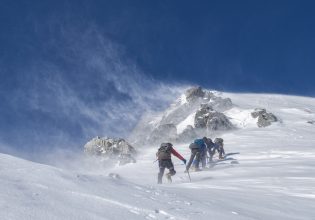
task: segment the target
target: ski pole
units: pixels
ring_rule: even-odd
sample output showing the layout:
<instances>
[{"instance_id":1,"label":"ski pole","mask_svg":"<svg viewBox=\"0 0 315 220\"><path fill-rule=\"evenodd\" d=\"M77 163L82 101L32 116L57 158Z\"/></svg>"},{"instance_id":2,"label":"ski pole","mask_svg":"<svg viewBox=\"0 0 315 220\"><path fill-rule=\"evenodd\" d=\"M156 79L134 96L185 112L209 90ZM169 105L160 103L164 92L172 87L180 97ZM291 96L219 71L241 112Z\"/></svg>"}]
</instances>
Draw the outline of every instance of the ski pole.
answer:
<instances>
[{"instance_id":1,"label":"ski pole","mask_svg":"<svg viewBox=\"0 0 315 220\"><path fill-rule=\"evenodd\" d=\"M186 170L190 181L191 183L191 179L190 175L189 170Z\"/></svg>"}]
</instances>

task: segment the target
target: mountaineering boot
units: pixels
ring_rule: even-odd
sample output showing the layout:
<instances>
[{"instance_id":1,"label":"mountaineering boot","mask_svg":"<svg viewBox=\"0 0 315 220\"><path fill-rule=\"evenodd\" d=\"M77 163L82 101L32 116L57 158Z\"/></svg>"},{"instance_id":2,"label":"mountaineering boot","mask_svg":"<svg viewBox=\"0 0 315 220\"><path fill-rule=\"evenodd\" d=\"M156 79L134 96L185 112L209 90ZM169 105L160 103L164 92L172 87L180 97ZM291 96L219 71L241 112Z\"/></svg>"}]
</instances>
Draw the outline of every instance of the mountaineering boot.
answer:
<instances>
[{"instance_id":1,"label":"mountaineering boot","mask_svg":"<svg viewBox=\"0 0 315 220\"><path fill-rule=\"evenodd\" d=\"M172 182L171 174L169 173L165 174L165 175L169 183L173 183Z\"/></svg>"}]
</instances>

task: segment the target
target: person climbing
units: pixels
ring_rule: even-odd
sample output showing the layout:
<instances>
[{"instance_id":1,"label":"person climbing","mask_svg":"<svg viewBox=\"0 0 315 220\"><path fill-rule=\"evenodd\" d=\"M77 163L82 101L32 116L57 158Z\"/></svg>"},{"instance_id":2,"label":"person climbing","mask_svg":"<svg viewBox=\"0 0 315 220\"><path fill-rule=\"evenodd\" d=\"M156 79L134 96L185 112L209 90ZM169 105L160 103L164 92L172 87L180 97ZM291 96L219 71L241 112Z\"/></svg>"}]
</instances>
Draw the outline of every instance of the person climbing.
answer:
<instances>
[{"instance_id":1,"label":"person climbing","mask_svg":"<svg viewBox=\"0 0 315 220\"><path fill-rule=\"evenodd\" d=\"M189 145L189 147L191 150L191 154L190 159L186 167L186 171L184 172L188 172L188 171L190 167L194 161L195 158L195 162L194 165L195 171L200 171L199 165L201 157L202 156L206 153L205 150L206 150L206 146L205 142L207 138L205 137L201 138L203 139L198 139L194 140L194 142Z\"/></svg>"},{"instance_id":2,"label":"person climbing","mask_svg":"<svg viewBox=\"0 0 315 220\"><path fill-rule=\"evenodd\" d=\"M182 160L185 165L186 163L186 159L182 156L174 149L172 144L170 143L162 143L159 148L157 153L156 154L159 165L158 182L158 184L162 184L162 178L164 174L165 168L169 169L169 173L166 174L166 176L169 182L172 182L171 176L174 176L176 173L174 166L172 162L171 156L172 154L178 158L178 159Z\"/></svg>"},{"instance_id":3,"label":"person climbing","mask_svg":"<svg viewBox=\"0 0 315 220\"><path fill-rule=\"evenodd\" d=\"M224 159L225 153L224 147L223 140L222 138L215 138L214 142L215 146L215 150L217 150L219 154L219 159Z\"/></svg>"},{"instance_id":4,"label":"person climbing","mask_svg":"<svg viewBox=\"0 0 315 220\"><path fill-rule=\"evenodd\" d=\"M215 153L215 145L212 140L211 138L207 138L205 141L206 147L206 151L204 157L203 159L202 157L202 163L205 164L207 163L207 151L209 155L209 162L212 162L214 153Z\"/></svg>"}]
</instances>

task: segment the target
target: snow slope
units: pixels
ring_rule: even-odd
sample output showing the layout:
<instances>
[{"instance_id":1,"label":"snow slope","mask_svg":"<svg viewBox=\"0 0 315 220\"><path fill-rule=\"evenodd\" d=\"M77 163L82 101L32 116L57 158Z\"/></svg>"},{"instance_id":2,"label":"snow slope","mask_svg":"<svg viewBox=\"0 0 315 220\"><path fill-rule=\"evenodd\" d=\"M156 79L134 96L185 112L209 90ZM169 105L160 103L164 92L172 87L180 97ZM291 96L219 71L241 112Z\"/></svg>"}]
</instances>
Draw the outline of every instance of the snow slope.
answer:
<instances>
[{"instance_id":1,"label":"snow slope","mask_svg":"<svg viewBox=\"0 0 315 220\"><path fill-rule=\"evenodd\" d=\"M230 160L223 161L208 170L191 174L192 182L188 181L187 175L183 172L185 167L177 158L172 158L177 172L172 184L156 185L156 179L158 170L157 163L153 163L157 146L153 146L145 151L136 164L131 164L121 167L115 167L100 171L96 171L77 169L63 169L20 159L9 155L0 154L0 219L224 219L315 219L315 125L306 122L315 119L315 98L262 94L240 94L222 93L223 96L230 97L236 106L226 113L235 123L239 123L240 129L229 132L222 135L225 141L225 148L227 153L240 153L229 156ZM247 111L257 107L263 107L275 114L282 121L265 128L256 128L254 123ZM189 151L187 144L174 147L188 160ZM120 178L110 174L117 173Z\"/></svg>"}]
</instances>

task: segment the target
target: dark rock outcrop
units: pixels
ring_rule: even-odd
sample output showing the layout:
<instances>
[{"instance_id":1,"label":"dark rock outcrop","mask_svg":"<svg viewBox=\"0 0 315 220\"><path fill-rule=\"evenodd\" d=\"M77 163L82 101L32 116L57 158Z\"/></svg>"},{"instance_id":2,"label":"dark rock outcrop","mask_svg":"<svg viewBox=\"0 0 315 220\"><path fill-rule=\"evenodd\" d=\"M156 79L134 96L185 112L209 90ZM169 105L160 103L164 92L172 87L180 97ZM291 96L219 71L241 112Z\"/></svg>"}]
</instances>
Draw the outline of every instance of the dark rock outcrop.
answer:
<instances>
[{"instance_id":1,"label":"dark rock outcrop","mask_svg":"<svg viewBox=\"0 0 315 220\"><path fill-rule=\"evenodd\" d=\"M133 163L137 161L133 158L136 154L136 150L129 143L123 139L119 138L104 138L96 137L91 140L85 144L84 148L84 152L88 155L95 156L99 156L110 159L114 159L118 161L120 165L122 165L128 163Z\"/></svg>"},{"instance_id":2,"label":"dark rock outcrop","mask_svg":"<svg viewBox=\"0 0 315 220\"><path fill-rule=\"evenodd\" d=\"M205 94L205 93L201 87L200 86L198 87L193 87L187 90L185 94L186 95L186 99L189 103L190 102L197 100L199 98L203 98Z\"/></svg>"},{"instance_id":3,"label":"dark rock outcrop","mask_svg":"<svg viewBox=\"0 0 315 220\"><path fill-rule=\"evenodd\" d=\"M264 109L256 108L251 114L252 117L254 118L258 118L258 119L257 123L258 127L266 127L270 125L272 124L270 123L276 122L278 121L277 117L274 114L270 113L267 112L266 109Z\"/></svg>"},{"instance_id":4,"label":"dark rock outcrop","mask_svg":"<svg viewBox=\"0 0 315 220\"><path fill-rule=\"evenodd\" d=\"M234 127L227 117L222 113L217 111L213 110L211 106L204 104L206 105L201 105L201 107L196 113L195 117L194 124L196 128L206 128L209 130L229 130L234 128Z\"/></svg>"},{"instance_id":5,"label":"dark rock outcrop","mask_svg":"<svg viewBox=\"0 0 315 220\"><path fill-rule=\"evenodd\" d=\"M162 119L160 123L161 124L173 124L177 125L178 124L186 118L193 112L197 109L200 104L204 101L204 97L206 93L203 91L201 87L193 87L185 91L185 101L178 99L177 102L173 103L170 107L171 108L167 109L163 115Z\"/></svg>"},{"instance_id":6,"label":"dark rock outcrop","mask_svg":"<svg viewBox=\"0 0 315 220\"><path fill-rule=\"evenodd\" d=\"M201 108L197 111L195 115L194 124L195 128L205 128L207 123L208 117L210 113L211 112L213 111L212 107L207 105L201 105Z\"/></svg>"},{"instance_id":7,"label":"dark rock outcrop","mask_svg":"<svg viewBox=\"0 0 315 220\"><path fill-rule=\"evenodd\" d=\"M218 112L214 112L210 114L208 119L207 122L206 126L208 130L229 130L234 128L234 127L227 117L222 113Z\"/></svg>"},{"instance_id":8,"label":"dark rock outcrop","mask_svg":"<svg viewBox=\"0 0 315 220\"><path fill-rule=\"evenodd\" d=\"M194 136L199 136L208 130L226 130L234 128L229 120L222 112L227 110L233 107L231 99L220 97L220 93L203 89L200 87L193 87L186 90L186 92L182 95L163 112L152 117L152 113L145 114L141 119L133 131L129 138L133 144L146 145L161 142L171 142L183 139L185 135L193 137ZM182 133L177 135L177 131L176 127L186 119L195 114L196 116L194 122L189 128L185 129ZM195 126L196 129L192 128Z\"/></svg>"},{"instance_id":9,"label":"dark rock outcrop","mask_svg":"<svg viewBox=\"0 0 315 220\"><path fill-rule=\"evenodd\" d=\"M200 87L193 87L185 91L186 102L182 103L181 101L177 101L177 102L172 104L170 108L165 112L160 123L161 124L173 124L177 125L188 117L192 112L196 112L201 104L205 104L209 106L213 109L220 112L227 110L233 107L232 102L230 98L224 98L217 96L211 91L204 90Z\"/></svg>"}]
</instances>

